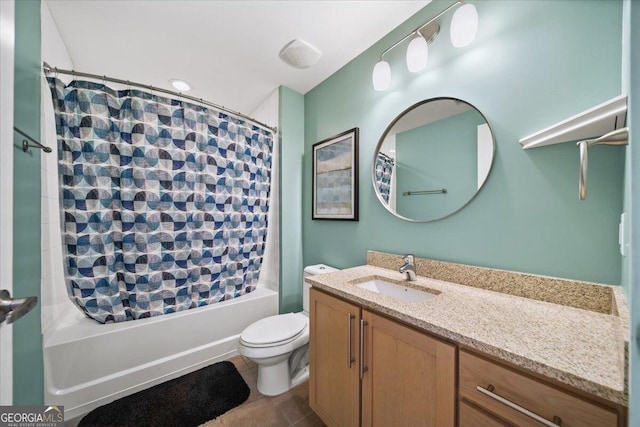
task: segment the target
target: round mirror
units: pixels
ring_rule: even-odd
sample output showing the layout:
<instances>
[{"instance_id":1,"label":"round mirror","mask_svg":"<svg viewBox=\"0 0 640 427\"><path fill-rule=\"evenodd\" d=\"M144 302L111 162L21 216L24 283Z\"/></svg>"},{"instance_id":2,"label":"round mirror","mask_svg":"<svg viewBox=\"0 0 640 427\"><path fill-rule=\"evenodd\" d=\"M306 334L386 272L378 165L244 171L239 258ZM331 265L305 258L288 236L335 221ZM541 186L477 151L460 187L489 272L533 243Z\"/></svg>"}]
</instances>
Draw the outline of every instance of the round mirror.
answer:
<instances>
[{"instance_id":1,"label":"round mirror","mask_svg":"<svg viewBox=\"0 0 640 427\"><path fill-rule=\"evenodd\" d=\"M378 198L385 208L399 218L416 222L427 222L445 218L465 207L478 193L488 177L493 161L495 150L494 136L485 117L471 104L455 98L434 98L417 103L401 113L385 130L375 150L372 174L373 184Z\"/></svg>"}]
</instances>

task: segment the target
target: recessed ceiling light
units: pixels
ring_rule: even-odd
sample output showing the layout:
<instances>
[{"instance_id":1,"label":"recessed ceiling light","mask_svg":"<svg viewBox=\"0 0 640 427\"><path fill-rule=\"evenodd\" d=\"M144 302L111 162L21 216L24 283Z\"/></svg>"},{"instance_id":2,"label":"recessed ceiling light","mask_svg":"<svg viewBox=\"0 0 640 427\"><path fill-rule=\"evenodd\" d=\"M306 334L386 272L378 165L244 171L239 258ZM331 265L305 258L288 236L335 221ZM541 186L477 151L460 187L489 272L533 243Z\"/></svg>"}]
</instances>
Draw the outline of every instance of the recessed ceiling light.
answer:
<instances>
[{"instance_id":1,"label":"recessed ceiling light","mask_svg":"<svg viewBox=\"0 0 640 427\"><path fill-rule=\"evenodd\" d=\"M170 79L169 81L176 90L183 91L181 92L189 91L191 87L188 83L182 80L178 79Z\"/></svg>"}]
</instances>

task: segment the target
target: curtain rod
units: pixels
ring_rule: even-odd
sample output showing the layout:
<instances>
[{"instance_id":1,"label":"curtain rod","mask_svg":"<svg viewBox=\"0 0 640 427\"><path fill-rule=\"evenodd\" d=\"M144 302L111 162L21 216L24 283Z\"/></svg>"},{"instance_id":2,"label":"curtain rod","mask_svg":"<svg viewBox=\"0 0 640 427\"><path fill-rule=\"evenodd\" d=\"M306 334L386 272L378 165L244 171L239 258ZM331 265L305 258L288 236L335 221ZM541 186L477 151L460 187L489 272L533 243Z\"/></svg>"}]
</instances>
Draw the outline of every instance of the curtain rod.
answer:
<instances>
[{"instance_id":1,"label":"curtain rod","mask_svg":"<svg viewBox=\"0 0 640 427\"><path fill-rule=\"evenodd\" d=\"M63 69L51 66L47 63L43 61L43 71L47 74L51 73L72 75L73 76L89 78L97 80L107 81L130 86L134 86L179 97L206 105L240 117L275 133L277 133L277 127L272 127L249 116L214 103L178 92L148 85L110 77L106 76Z\"/></svg>"}]
</instances>

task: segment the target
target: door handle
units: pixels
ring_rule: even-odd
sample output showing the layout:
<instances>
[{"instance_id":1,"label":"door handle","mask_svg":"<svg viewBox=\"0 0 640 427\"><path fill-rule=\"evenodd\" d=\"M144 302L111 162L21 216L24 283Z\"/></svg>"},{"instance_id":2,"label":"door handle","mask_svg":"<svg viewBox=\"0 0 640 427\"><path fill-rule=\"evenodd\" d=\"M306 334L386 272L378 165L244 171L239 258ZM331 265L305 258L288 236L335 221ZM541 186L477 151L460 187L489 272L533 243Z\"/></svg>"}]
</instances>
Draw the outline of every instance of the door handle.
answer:
<instances>
[{"instance_id":1,"label":"door handle","mask_svg":"<svg viewBox=\"0 0 640 427\"><path fill-rule=\"evenodd\" d=\"M368 367L364 366L365 361L364 360L365 345L364 340L365 328L368 324L368 322L361 318L360 323L360 379L363 379L364 373L368 371Z\"/></svg>"},{"instance_id":2,"label":"door handle","mask_svg":"<svg viewBox=\"0 0 640 427\"><path fill-rule=\"evenodd\" d=\"M355 363L355 359L352 355L351 349L352 333L351 325L352 321L355 317L352 313L348 313L347 318L347 325L348 323L347 330L347 369L351 369L351 366L354 361Z\"/></svg>"},{"instance_id":3,"label":"door handle","mask_svg":"<svg viewBox=\"0 0 640 427\"><path fill-rule=\"evenodd\" d=\"M486 389L478 385L476 390L497 401L529 417L543 425L549 427L561 427L562 421L560 417L554 415L553 421L550 421L531 411L505 398L494 393L495 387L490 384Z\"/></svg>"},{"instance_id":4,"label":"door handle","mask_svg":"<svg viewBox=\"0 0 640 427\"><path fill-rule=\"evenodd\" d=\"M0 292L0 324L6 321L7 324L13 323L33 309L36 306L38 299L34 296L22 298L11 298L9 291L2 289Z\"/></svg>"}]
</instances>

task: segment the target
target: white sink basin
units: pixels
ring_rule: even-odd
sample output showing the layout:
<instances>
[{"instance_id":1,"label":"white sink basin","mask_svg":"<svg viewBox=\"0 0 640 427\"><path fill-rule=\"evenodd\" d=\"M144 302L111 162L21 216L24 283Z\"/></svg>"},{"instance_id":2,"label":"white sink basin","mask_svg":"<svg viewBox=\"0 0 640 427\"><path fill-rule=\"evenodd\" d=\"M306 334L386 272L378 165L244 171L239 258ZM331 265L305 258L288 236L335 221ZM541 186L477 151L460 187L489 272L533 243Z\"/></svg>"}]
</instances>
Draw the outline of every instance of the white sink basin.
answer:
<instances>
[{"instance_id":1,"label":"white sink basin","mask_svg":"<svg viewBox=\"0 0 640 427\"><path fill-rule=\"evenodd\" d=\"M400 284L388 282L380 279L372 279L355 285L358 287L374 292L383 294L403 301L416 303L426 301L438 295L404 286Z\"/></svg>"}]
</instances>

